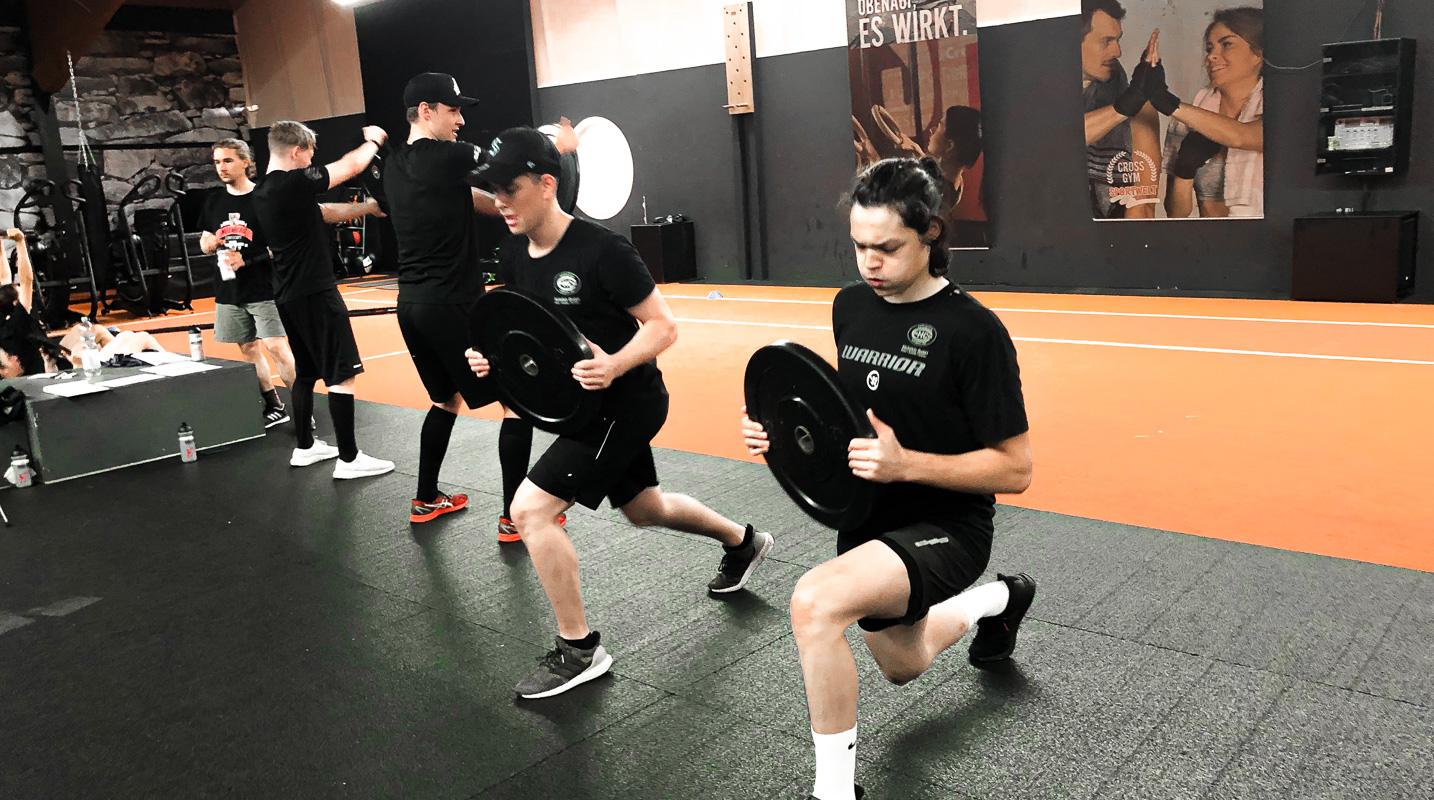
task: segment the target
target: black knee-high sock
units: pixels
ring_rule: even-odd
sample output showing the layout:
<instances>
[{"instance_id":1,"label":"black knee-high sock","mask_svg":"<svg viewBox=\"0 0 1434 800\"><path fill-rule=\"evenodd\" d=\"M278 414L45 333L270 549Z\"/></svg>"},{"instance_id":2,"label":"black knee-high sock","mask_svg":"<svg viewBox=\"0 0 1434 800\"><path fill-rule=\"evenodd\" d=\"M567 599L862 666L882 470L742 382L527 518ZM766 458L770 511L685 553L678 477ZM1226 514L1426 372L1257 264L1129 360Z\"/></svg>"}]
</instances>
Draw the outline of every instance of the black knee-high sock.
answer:
<instances>
[{"instance_id":1,"label":"black knee-high sock","mask_svg":"<svg viewBox=\"0 0 1434 800\"><path fill-rule=\"evenodd\" d=\"M511 504L515 493L526 476L531 448L533 427L531 423L525 420L513 418L504 418L500 427L499 440L499 456L503 487L503 517L511 520Z\"/></svg>"},{"instance_id":2,"label":"black knee-high sock","mask_svg":"<svg viewBox=\"0 0 1434 800\"><path fill-rule=\"evenodd\" d=\"M306 449L313 446L314 440L312 425L312 416L315 379L297 379L291 389L291 401L292 407L291 414L297 436L297 448Z\"/></svg>"},{"instance_id":3,"label":"black knee-high sock","mask_svg":"<svg viewBox=\"0 0 1434 800\"><path fill-rule=\"evenodd\" d=\"M354 397L350 394L330 391L328 395L328 404L330 415L334 425L340 460L353 461L358 453L354 429Z\"/></svg>"},{"instance_id":4,"label":"black knee-high sock","mask_svg":"<svg viewBox=\"0 0 1434 800\"><path fill-rule=\"evenodd\" d=\"M438 496L438 476L444 459L456 418L456 414L437 406L432 406L425 418L421 432L418 476L417 499L422 502L430 502Z\"/></svg>"}]
</instances>

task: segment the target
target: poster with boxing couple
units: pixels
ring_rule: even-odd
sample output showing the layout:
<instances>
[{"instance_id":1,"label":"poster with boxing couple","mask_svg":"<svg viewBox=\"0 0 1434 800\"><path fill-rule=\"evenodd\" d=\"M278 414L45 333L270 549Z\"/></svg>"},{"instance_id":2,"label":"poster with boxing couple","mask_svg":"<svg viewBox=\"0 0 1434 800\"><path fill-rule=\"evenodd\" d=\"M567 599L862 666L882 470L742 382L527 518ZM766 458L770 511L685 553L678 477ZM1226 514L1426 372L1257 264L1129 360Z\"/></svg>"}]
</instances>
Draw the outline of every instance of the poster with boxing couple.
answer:
<instances>
[{"instance_id":1,"label":"poster with boxing couple","mask_svg":"<svg viewBox=\"0 0 1434 800\"><path fill-rule=\"evenodd\" d=\"M1264 215L1263 103L1264 32L1262 4L1223 0L1081 0L1081 47L1087 175L1092 213L1096 220L1175 219L1236 217L1259 218Z\"/></svg>"},{"instance_id":2,"label":"poster with boxing couple","mask_svg":"<svg viewBox=\"0 0 1434 800\"><path fill-rule=\"evenodd\" d=\"M975 0L847 0L853 138L857 170L888 156L934 157L942 168L943 217L947 224L947 243L955 249L985 249L990 243L983 182L982 131Z\"/></svg>"}]
</instances>

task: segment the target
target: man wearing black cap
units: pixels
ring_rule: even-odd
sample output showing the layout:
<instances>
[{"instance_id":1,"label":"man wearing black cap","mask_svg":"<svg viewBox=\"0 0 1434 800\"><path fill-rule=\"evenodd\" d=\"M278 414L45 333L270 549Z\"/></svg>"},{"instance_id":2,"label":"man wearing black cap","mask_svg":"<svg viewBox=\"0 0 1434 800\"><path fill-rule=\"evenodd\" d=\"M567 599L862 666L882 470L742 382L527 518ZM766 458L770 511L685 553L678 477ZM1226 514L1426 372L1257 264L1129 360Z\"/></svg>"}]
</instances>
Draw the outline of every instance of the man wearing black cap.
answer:
<instances>
[{"instance_id":1,"label":"man wearing black cap","mask_svg":"<svg viewBox=\"0 0 1434 800\"><path fill-rule=\"evenodd\" d=\"M468 333L467 310L484 291L475 210L495 215L491 196L474 191L465 180L481 160L482 150L456 139L464 123L463 110L479 101L462 95L455 78L441 73L422 73L411 80L402 94L410 129L405 145L395 148L385 163L383 183L397 242L399 276L398 321L405 343L432 402L421 431L417 494L410 504L410 521L418 524L466 507L467 495L440 493L437 480L456 418L463 404L474 410L498 400L493 388L470 372L462 352ZM526 473L532 437L531 424L506 414L499 436L499 459L503 474L504 504L497 535L502 543L521 539L510 520L511 497Z\"/></svg>"},{"instance_id":2,"label":"man wearing black cap","mask_svg":"<svg viewBox=\"0 0 1434 800\"><path fill-rule=\"evenodd\" d=\"M772 548L773 536L734 523L692 498L659 490L650 442L666 420L669 397L654 359L677 340L676 320L629 240L596 224L571 217L559 207L557 174L561 171L558 150L546 136L532 128L514 128L496 137L474 179L495 191L495 206L514 236L500 250L500 276L506 283L547 298L567 315L589 341L595 357L575 363L572 376L587 390L604 390L600 419L583 431L558 438L540 458L519 487L512 508L514 520L558 619L558 639L537 670L517 686L518 695L528 699L553 696L602 675L611 667L611 658L588 626L582 602L576 552L557 519L576 502L595 509L605 497L636 526L662 526L719 540L726 550L717 575L707 586L719 594L740 590ZM482 378L490 366L483 354L468 350L468 365Z\"/></svg>"}]
</instances>

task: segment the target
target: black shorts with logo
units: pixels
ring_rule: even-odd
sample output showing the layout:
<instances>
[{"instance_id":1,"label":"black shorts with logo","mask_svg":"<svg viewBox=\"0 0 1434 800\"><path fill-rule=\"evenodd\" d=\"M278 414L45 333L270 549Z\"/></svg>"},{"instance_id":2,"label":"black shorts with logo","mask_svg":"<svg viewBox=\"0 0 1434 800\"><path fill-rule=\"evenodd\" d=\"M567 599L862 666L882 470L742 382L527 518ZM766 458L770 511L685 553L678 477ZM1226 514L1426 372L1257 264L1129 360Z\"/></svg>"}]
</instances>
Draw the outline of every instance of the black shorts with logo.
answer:
<instances>
[{"instance_id":1,"label":"black shorts with logo","mask_svg":"<svg viewBox=\"0 0 1434 800\"><path fill-rule=\"evenodd\" d=\"M621 410L603 417L577 434L558 438L539 459L527 476L537 487L556 497L596 509L605 496L613 508L621 508L643 491L658 484L650 442L661 429L667 417L669 398L665 391L659 394L646 394L612 406Z\"/></svg>"},{"instance_id":2,"label":"black shorts with logo","mask_svg":"<svg viewBox=\"0 0 1434 800\"><path fill-rule=\"evenodd\" d=\"M496 388L490 380L477 378L469 366L464 352L469 346L468 305L411 303L399 300L396 314L400 330L423 385L434 403L444 403L458 393L470 409L480 408L499 400Z\"/></svg>"},{"instance_id":3,"label":"black shorts with logo","mask_svg":"<svg viewBox=\"0 0 1434 800\"><path fill-rule=\"evenodd\" d=\"M899 624L910 626L924 618L931 607L962 592L975 583L989 563L992 539L990 531L952 520L936 520L913 523L874 537L838 534L838 556L868 541L881 541L893 550L905 564L910 584L910 595L906 612L902 617L890 619L864 618L857 623L864 631L876 632Z\"/></svg>"},{"instance_id":4,"label":"black shorts with logo","mask_svg":"<svg viewBox=\"0 0 1434 800\"><path fill-rule=\"evenodd\" d=\"M321 379L329 386L338 385L364 371L345 304L337 288L330 288L319 292L276 303L282 323L289 336L291 348L294 354L297 377L301 379Z\"/></svg>"}]
</instances>

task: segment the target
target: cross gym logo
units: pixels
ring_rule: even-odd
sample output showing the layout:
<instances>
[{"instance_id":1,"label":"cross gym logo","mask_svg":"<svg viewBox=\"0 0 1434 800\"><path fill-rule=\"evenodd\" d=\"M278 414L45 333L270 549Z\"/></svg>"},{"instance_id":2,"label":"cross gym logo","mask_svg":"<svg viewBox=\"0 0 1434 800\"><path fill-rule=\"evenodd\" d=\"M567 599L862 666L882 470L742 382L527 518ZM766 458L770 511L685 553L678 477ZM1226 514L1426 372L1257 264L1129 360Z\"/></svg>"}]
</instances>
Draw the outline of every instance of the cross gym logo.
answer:
<instances>
[{"instance_id":1,"label":"cross gym logo","mask_svg":"<svg viewBox=\"0 0 1434 800\"><path fill-rule=\"evenodd\" d=\"M554 284L556 290L561 294L566 296L570 296L574 294L580 289L581 285L580 279L574 273L568 272L563 272L556 276Z\"/></svg>"},{"instance_id":2,"label":"cross gym logo","mask_svg":"<svg viewBox=\"0 0 1434 800\"><path fill-rule=\"evenodd\" d=\"M932 325L925 323L919 323L908 330L907 337L911 344L920 347L927 347L934 341L937 336L937 331Z\"/></svg>"}]
</instances>

